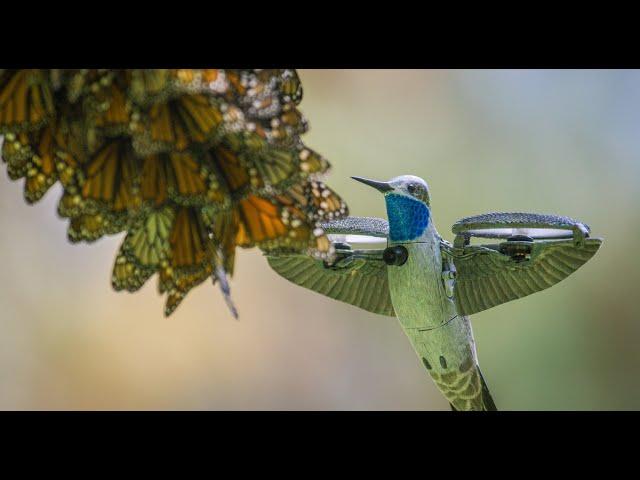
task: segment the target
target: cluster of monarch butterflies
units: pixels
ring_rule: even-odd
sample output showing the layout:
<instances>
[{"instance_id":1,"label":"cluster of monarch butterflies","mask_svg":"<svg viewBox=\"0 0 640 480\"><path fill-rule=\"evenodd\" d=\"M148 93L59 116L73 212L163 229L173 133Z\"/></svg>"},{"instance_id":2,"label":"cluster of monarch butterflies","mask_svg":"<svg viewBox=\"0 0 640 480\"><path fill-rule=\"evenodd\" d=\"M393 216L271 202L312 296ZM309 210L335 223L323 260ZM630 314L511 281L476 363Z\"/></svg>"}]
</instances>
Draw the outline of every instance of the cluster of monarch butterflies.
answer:
<instances>
[{"instance_id":1,"label":"cluster of monarch butterflies","mask_svg":"<svg viewBox=\"0 0 640 480\"><path fill-rule=\"evenodd\" d=\"M116 290L137 291L156 271L159 275L159 292L167 294L165 315L171 314L190 290L211 276L227 292L226 275L233 273L235 247L258 247L266 251L304 252L322 259L332 255L331 246L319 224L348 214L344 202L318 179L330 167L325 159L304 145L299 137L308 127L297 107L303 92L295 70L223 70L211 69L99 70L21 69L0 71L0 135L2 139L2 156L11 179L24 178L24 197L29 204L38 201L56 181L64 190L57 209L62 217L69 218L68 237L73 242L95 240L103 236L125 231L126 235L115 260L111 281Z\"/></svg>"}]
</instances>

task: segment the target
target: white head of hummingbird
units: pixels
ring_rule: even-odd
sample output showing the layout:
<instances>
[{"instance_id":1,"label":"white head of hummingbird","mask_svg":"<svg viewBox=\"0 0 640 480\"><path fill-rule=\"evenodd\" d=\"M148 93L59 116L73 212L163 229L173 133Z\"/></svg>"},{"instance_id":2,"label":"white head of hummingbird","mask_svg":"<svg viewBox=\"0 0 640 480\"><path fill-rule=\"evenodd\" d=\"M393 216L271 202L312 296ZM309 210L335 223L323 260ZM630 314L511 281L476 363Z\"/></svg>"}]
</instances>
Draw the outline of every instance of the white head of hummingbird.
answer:
<instances>
[{"instance_id":1,"label":"white head of hummingbird","mask_svg":"<svg viewBox=\"0 0 640 480\"><path fill-rule=\"evenodd\" d=\"M431 212L429 188L427 182L417 176L409 175L403 175L384 182L354 176L353 179L370 186L384 194L389 224L389 240L393 243L401 243L422 242L432 237L435 230L431 223Z\"/></svg>"}]
</instances>

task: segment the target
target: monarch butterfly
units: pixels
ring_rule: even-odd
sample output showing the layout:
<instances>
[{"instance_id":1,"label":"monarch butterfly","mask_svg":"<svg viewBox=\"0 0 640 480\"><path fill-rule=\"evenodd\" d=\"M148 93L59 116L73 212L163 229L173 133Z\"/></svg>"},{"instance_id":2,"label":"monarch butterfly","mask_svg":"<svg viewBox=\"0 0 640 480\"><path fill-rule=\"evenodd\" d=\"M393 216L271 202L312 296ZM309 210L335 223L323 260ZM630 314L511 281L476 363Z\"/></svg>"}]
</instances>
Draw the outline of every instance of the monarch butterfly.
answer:
<instances>
[{"instance_id":1,"label":"monarch butterfly","mask_svg":"<svg viewBox=\"0 0 640 480\"><path fill-rule=\"evenodd\" d=\"M49 118L53 117L54 105L50 86L46 79L46 74L40 70L35 69L25 69L23 70L3 70L0 77L0 133L13 133L36 130L43 126Z\"/></svg>"},{"instance_id":2,"label":"monarch butterfly","mask_svg":"<svg viewBox=\"0 0 640 480\"><path fill-rule=\"evenodd\" d=\"M77 69L30 70L0 70L0 133L4 138L1 152L11 179L25 178L25 197L29 203L39 200L55 182L60 182L63 192L57 207L60 215L69 219L68 235L70 240L91 242L105 235L127 232L113 263L112 284L116 290L136 291L157 272L159 292L166 294L165 315L170 315L193 288L212 276L228 298L227 275L232 275L236 248L258 247L266 251L301 251L323 258L333 255L319 223L348 214L343 200L316 178L330 168L326 159L304 145L300 137L307 129L307 122L297 108L302 98L302 85L294 70L157 69L145 70Z\"/></svg>"},{"instance_id":3,"label":"monarch butterfly","mask_svg":"<svg viewBox=\"0 0 640 480\"><path fill-rule=\"evenodd\" d=\"M212 139L218 132L218 128L222 123L223 118L220 105L205 95L187 95L158 104L152 104L148 112L139 114L140 118L137 122L139 132L135 137L137 149L145 153L156 151L184 151L193 144L202 144Z\"/></svg>"}]
</instances>

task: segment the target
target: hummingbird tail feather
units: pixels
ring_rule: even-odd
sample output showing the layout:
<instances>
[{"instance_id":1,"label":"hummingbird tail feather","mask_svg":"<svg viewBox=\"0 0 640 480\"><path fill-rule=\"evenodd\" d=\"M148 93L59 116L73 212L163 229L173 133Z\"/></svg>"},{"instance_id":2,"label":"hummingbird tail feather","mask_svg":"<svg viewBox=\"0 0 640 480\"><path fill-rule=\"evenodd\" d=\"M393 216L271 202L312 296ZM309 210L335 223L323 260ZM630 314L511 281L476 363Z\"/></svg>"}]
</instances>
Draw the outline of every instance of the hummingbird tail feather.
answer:
<instances>
[{"instance_id":1,"label":"hummingbird tail feather","mask_svg":"<svg viewBox=\"0 0 640 480\"><path fill-rule=\"evenodd\" d=\"M478 370L480 377L482 385L482 398L484 407L486 411L498 411L494 401L490 393L489 389L480 369L478 366Z\"/></svg>"}]
</instances>

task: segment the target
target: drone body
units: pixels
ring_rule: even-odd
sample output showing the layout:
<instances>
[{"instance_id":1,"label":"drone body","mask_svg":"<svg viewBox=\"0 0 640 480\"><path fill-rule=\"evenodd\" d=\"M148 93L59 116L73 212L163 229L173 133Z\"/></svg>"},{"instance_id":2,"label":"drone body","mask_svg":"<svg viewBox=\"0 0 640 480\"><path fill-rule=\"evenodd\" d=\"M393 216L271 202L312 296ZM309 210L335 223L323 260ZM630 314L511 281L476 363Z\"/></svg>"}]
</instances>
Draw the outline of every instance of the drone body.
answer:
<instances>
[{"instance_id":1,"label":"drone body","mask_svg":"<svg viewBox=\"0 0 640 480\"><path fill-rule=\"evenodd\" d=\"M455 410L496 410L495 404L479 369L469 315L547 288L565 278L593 256L602 240L589 238L589 227L567 217L516 213L490 214L466 218L456 223L453 230L457 235L454 246L442 240L433 223L428 186L421 178L406 175L384 183L355 177L359 181L375 188L384 194L389 220L352 217L323 225L333 237L337 260L330 264L299 255L269 255L268 260L274 270L289 280L328 296L383 315L396 316L422 362L439 389ZM375 237L388 243L385 249L353 249L347 242L359 235ZM471 237L501 238L507 241L493 245L470 245Z\"/></svg>"}]
</instances>

